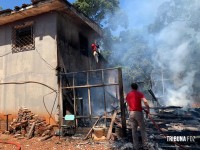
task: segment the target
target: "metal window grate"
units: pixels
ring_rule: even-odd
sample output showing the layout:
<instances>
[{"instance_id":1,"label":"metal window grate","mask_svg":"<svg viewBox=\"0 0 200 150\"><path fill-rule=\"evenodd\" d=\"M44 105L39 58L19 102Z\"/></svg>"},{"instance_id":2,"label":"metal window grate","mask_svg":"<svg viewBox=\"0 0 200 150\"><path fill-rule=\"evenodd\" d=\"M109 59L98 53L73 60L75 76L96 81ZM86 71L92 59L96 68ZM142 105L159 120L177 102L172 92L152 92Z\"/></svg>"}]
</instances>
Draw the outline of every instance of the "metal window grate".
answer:
<instances>
[{"instance_id":1,"label":"metal window grate","mask_svg":"<svg viewBox=\"0 0 200 150\"><path fill-rule=\"evenodd\" d=\"M13 27L12 34L12 53L16 53L25 51L34 50L35 48L35 43L33 31L33 22L26 22L26 23Z\"/></svg>"}]
</instances>

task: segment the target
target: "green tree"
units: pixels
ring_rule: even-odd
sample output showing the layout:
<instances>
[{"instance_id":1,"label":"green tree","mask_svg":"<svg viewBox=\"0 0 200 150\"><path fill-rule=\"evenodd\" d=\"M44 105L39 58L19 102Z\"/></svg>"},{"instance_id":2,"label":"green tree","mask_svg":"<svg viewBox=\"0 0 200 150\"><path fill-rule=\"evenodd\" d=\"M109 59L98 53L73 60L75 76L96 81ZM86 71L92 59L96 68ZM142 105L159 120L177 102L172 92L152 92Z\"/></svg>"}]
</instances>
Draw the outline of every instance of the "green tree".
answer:
<instances>
[{"instance_id":1,"label":"green tree","mask_svg":"<svg viewBox=\"0 0 200 150\"><path fill-rule=\"evenodd\" d=\"M119 0L87 0L77 0L73 5L77 8L83 12L90 18L96 22L100 25L107 16L109 14L114 14L119 8Z\"/></svg>"},{"instance_id":2,"label":"green tree","mask_svg":"<svg viewBox=\"0 0 200 150\"><path fill-rule=\"evenodd\" d=\"M1 12L2 8L0 5L0 10Z\"/></svg>"}]
</instances>

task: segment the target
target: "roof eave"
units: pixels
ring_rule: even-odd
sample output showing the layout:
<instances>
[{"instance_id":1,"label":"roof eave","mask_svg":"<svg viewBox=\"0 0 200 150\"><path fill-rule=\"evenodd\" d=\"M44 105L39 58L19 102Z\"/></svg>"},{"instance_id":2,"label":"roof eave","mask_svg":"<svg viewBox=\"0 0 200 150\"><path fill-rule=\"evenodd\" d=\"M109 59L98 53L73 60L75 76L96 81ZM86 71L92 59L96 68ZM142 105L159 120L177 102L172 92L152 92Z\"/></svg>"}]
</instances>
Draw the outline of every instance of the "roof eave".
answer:
<instances>
[{"instance_id":1,"label":"roof eave","mask_svg":"<svg viewBox=\"0 0 200 150\"><path fill-rule=\"evenodd\" d=\"M91 20L83 14L81 13L76 9L68 2L64 0L44 0L46 1L42 1L42 2L35 5L31 5L25 8L23 8L18 11L11 11L11 13L6 13L2 15L0 15L0 25L2 25L6 24L30 17L39 15L45 13L53 11L58 11L69 10L74 14L81 20L96 32L101 36L103 35L103 31L102 30L95 22Z\"/></svg>"}]
</instances>

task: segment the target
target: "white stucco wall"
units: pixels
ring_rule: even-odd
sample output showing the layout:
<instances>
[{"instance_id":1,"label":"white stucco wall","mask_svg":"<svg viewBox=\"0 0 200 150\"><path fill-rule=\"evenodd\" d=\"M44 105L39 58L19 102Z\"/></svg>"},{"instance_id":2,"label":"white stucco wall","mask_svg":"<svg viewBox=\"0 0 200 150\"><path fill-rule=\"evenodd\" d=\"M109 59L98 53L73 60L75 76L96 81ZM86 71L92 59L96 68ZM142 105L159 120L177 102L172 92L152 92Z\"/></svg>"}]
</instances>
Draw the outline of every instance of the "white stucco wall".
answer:
<instances>
[{"instance_id":1,"label":"white stucco wall","mask_svg":"<svg viewBox=\"0 0 200 150\"><path fill-rule=\"evenodd\" d=\"M57 65L57 57L56 28L56 13L48 13L42 15L30 18L23 20L10 24L0 26L0 56L7 53L12 51L11 48L11 34L13 26L28 21L34 21L34 26L33 24L35 39L35 46L37 50L33 50L16 53L11 53L3 57L0 57L0 82L10 82L33 81L40 82L48 85L53 88L57 90L58 86L57 81L56 71L47 65L42 58L46 60L54 69ZM41 85L35 84L30 84L16 85L13 84L9 85L0 85L0 114L10 113L15 115L21 106L25 106L29 108L32 112L41 115L48 116L43 103L43 96L51 92L51 90ZM53 93L45 97L45 102L50 113L55 99L55 93ZM57 100L54 109L53 114L54 116L57 104ZM40 52L41 56L37 53Z\"/></svg>"}]
</instances>

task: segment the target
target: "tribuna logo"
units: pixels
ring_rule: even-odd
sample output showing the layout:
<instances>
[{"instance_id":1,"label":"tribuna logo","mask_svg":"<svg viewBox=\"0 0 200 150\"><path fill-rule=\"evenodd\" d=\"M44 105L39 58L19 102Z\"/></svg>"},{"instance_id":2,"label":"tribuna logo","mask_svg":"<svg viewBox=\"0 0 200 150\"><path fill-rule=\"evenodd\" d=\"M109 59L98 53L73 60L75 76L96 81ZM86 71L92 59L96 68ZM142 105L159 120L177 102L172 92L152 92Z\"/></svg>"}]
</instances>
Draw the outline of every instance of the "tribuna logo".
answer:
<instances>
[{"instance_id":1,"label":"tribuna logo","mask_svg":"<svg viewBox=\"0 0 200 150\"><path fill-rule=\"evenodd\" d=\"M167 136L167 142L195 142L195 136Z\"/></svg>"}]
</instances>

